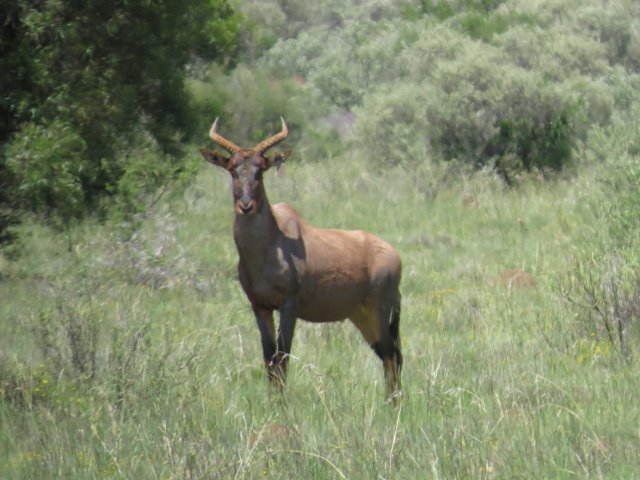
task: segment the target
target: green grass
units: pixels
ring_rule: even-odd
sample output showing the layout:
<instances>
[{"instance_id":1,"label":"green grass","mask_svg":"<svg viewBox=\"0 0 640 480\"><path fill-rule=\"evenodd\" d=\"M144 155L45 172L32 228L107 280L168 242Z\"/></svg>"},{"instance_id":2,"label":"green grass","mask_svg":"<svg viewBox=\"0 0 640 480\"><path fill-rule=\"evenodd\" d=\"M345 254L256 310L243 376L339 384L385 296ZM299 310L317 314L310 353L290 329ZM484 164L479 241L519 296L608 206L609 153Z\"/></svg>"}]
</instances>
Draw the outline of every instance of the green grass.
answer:
<instances>
[{"instance_id":1,"label":"green grass","mask_svg":"<svg viewBox=\"0 0 640 480\"><path fill-rule=\"evenodd\" d=\"M83 224L63 236L33 225L24 227L26 255L14 262L3 261L0 273L0 470L3 479L66 478L632 478L640 468L640 445L637 362L624 360L613 348L576 328L577 319L559 298L558 279L572 270L574 256L588 249L601 226L585 200L595 193L592 171L573 179L548 182L528 180L519 188L507 190L491 175L460 176L452 186L436 168L397 168L375 173L361 159L341 158L322 164L296 164L293 158L284 177L268 173L267 189L272 202L288 201L314 226L369 229L396 245L404 260L401 331L405 361L403 402L397 409L385 404L381 364L348 322L319 326L298 322L288 385L284 398L269 392L262 367L259 338L249 306L235 278L236 254L231 235L231 200L225 172L205 167L185 194L166 198L128 241L116 225ZM507 289L492 281L500 271L516 267L537 276L536 288Z\"/></svg>"}]
</instances>

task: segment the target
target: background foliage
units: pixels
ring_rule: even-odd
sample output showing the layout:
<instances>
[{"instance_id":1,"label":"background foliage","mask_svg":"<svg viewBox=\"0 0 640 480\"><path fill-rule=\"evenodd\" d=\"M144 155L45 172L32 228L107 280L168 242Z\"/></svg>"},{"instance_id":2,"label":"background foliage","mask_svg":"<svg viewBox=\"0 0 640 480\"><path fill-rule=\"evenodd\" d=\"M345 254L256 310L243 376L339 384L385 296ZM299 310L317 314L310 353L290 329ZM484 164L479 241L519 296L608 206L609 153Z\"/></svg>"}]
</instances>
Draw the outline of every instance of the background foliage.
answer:
<instances>
[{"instance_id":1,"label":"background foliage","mask_svg":"<svg viewBox=\"0 0 640 480\"><path fill-rule=\"evenodd\" d=\"M137 161L129 153L142 144L171 156L159 155L155 188L167 182L181 168L171 159L180 155L182 143L194 129L189 100L184 87L186 68L197 58L225 63L233 59L237 44L239 18L224 0L203 0L189 3L173 1L159 3L110 1L106 2L37 2L3 1L0 88L3 93L0 102L0 171L3 179L1 204L60 217L63 221L81 216L104 196L121 191L120 183Z\"/></svg>"}]
</instances>

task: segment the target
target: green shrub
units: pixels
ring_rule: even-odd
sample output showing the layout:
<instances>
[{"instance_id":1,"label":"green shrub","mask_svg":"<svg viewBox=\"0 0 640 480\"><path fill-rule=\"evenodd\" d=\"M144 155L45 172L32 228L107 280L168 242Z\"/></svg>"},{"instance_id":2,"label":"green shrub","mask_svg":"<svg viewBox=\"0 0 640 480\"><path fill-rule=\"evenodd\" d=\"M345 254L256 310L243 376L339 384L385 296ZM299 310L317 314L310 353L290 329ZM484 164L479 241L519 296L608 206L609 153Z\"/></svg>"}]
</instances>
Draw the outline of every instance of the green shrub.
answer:
<instances>
[{"instance_id":1,"label":"green shrub","mask_svg":"<svg viewBox=\"0 0 640 480\"><path fill-rule=\"evenodd\" d=\"M216 116L220 117L219 129L224 135L243 147L249 148L259 141L280 130L280 116L284 117L289 128L291 141L295 142L299 138L300 132L299 126L303 121L302 103L298 100L303 94L295 79L278 77L277 72L273 74L258 73L244 66L239 66L230 75L216 79L216 84L222 93L225 105L223 110L211 110L201 116L207 122L201 125L200 141L205 141L210 126Z\"/></svg>"},{"instance_id":2,"label":"green shrub","mask_svg":"<svg viewBox=\"0 0 640 480\"><path fill-rule=\"evenodd\" d=\"M347 29L327 38L322 55L315 60L313 68L308 77L330 103L342 109L349 109L361 102L366 87L370 78L365 70L368 66L358 60L359 29ZM360 40L364 40L367 36L360 34Z\"/></svg>"},{"instance_id":3,"label":"green shrub","mask_svg":"<svg viewBox=\"0 0 640 480\"><path fill-rule=\"evenodd\" d=\"M604 192L603 196L608 200L600 205L600 214L602 218L606 219L613 248L631 252L639 258L633 262L640 267L640 255L635 254L640 246L640 194L640 164L636 155L625 160L618 162L602 180Z\"/></svg>"},{"instance_id":4,"label":"green shrub","mask_svg":"<svg viewBox=\"0 0 640 480\"><path fill-rule=\"evenodd\" d=\"M349 109L361 103L363 97L383 83L402 77L407 67L400 61L399 53L417 38L417 30L412 22L399 21L391 14L373 21L357 16L339 29L320 28L311 26L294 38L280 41L265 55L264 62L276 71L289 75L300 77L318 89L323 102L327 102L340 109ZM379 7L394 10L390 5Z\"/></svg>"},{"instance_id":5,"label":"green shrub","mask_svg":"<svg viewBox=\"0 0 640 480\"><path fill-rule=\"evenodd\" d=\"M420 4L423 12L429 15L435 15L440 21L453 16L459 12L468 12L486 14L498 8L506 0L420 0Z\"/></svg>"},{"instance_id":6,"label":"green shrub","mask_svg":"<svg viewBox=\"0 0 640 480\"><path fill-rule=\"evenodd\" d=\"M251 28L249 34L245 40L250 52L260 52L261 47L270 47L280 38L288 38L295 37L310 29L319 28L337 28L342 26L343 19L353 11L355 2L341 2L334 0L319 2L307 2L303 0L289 0L283 1L265 0L241 0L241 9L248 17ZM368 4L369 8L375 9Z\"/></svg>"},{"instance_id":7,"label":"green shrub","mask_svg":"<svg viewBox=\"0 0 640 480\"><path fill-rule=\"evenodd\" d=\"M36 212L58 227L65 226L71 219L83 217L89 207L96 211L95 199L90 199L91 189L100 183L113 198L100 209L124 217L144 212L151 204L161 188L167 189L180 184L194 172L188 161L165 153L149 134L142 129L129 134L133 145L117 151L117 157L109 161L95 159L80 135L70 126L59 121L46 126L29 124L16 134L6 149L6 167L14 179L11 190L12 199L23 209Z\"/></svg>"},{"instance_id":8,"label":"green shrub","mask_svg":"<svg viewBox=\"0 0 640 480\"><path fill-rule=\"evenodd\" d=\"M460 20L461 30L472 38L490 42L494 35L500 34L506 31L509 27L509 18L498 14L489 15L476 12L471 12L464 15Z\"/></svg>"},{"instance_id":9,"label":"green shrub","mask_svg":"<svg viewBox=\"0 0 640 480\"><path fill-rule=\"evenodd\" d=\"M148 313L138 308L139 299L135 300L126 292L120 292L116 303L110 297L111 286L105 279L103 270L89 274L86 265L79 270L71 268L57 279L51 281L47 290L39 300L39 309L34 309L30 330L39 354L40 364L37 377L49 379L50 394L45 397L42 389L28 395L33 400L41 399L49 403L56 400L64 406L70 388L79 392L85 392L97 387L109 402L118 405L135 398L149 398L157 388L161 388L165 381L165 371L170 350L166 339L152 339L151 327L152 323ZM11 370L5 373L11 378Z\"/></svg>"},{"instance_id":10,"label":"green shrub","mask_svg":"<svg viewBox=\"0 0 640 480\"><path fill-rule=\"evenodd\" d=\"M477 167L494 164L506 179L512 179L522 170L543 169L560 169L570 161L573 146L576 141L579 99L575 94L567 95L563 86L547 82L536 72L517 67L498 49L483 45L445 29L436 29L420 39L410 51L405 52L404 60L412 65L411 75L416 83L406 82L392 84L389 93L379 93L367 97L362 108L357 110L359 120L354 135L355 144L367 155L385 162L396 163L416 158L423 160L429 157L446 160L458 160Z\"/></svg>"},{"instance_id":11,"label":"green shrub","mask_svg":"<svg viewBox=\"0 0 640 480\"><path fill-rule=\"evenodd\" d=\"M186 85L187 92L189 96L193 119L194 130L193 135L194 141L199 142L213 121L213 117L224 111L225 105L227 99L225 88L228 72L215 65L204 66L203 71L194 74L187 80Z\"/></svg>"},{"instance_id":12,"label":"green shrub","mask_svg":"<svg viewBox=\"0 0 640 480\"><path fill-rule=\"evenodd\" d=\"M317 63L319 58L334 48L331 38L324 32L312 29L300 33L297 38L287 39L280 39L265 55L261 62L267 65L273 70L277 71L284 76L298 76L307 80L309 76L317 67Z\"/></svg>"},{"instance_id":13,"label":"green shrub","mask_svg":"<svg viewBox=\"0 0 640 480\"><path fill-rule=\"evenodd\" d=\"M593 341L613 348L628 359L637 356L640 346L640 253L640 198L638 194L640 187L640 165L637 156L626 155L619 158L610 158L607 165L599 166L599 189L595 193L595 198L588 199L600 227L589 239L587 249L579 249L574 267L562 279L560 286L561 297L566 301L576 321L578 339ZM637 132L637 121L633 130Z\"/></svg>"},{"instance_id":14,"label":"green shrub","mask_svg":"<svg viewBox=\"0 0 640 480\"><path fill-rule=\"evenodd\" d=\"M83 215L85 207L85 192L83 186L83 179L88 184L97 174L96 164L91 159L87 146L78 132L69 125L58 120L48 125L43 126L32 123L24 126L13 138L6 148L6 166L13 178L12 192L18 199L19 204L25 209L37 211L48 215L55 211L63 221Z\"/></svg>"},{"instance_id":15,"label":"green shrub","mask_svg":"<svg viewBox=\"0 0 640 480\"><path fill-rule=\"evenodd\" d=\"M350 142L362 155L374 163L390 165L404 163L408 164L426 162L430 156L429 129L424 102L424 92L418 92L412 83L397 84L387 93L369 96L362 107L356 110L357 120Z\"/></svg>"},{"instance_id":16,"label":"green shrub","mask_svg":"<svg viewBox=\"0 0 640 480\"><path fill-rule=\"evenodd\" d=\"M598 39L605 47L608 60L613 65L617 64L636 72L640 69L640 31L637 26L637 19L640 14L640 5L636 2L603 2L579 10L575 18L575 29L588 29L592 36Z\"/></svg>"},{"instance_id":17,"label":"green shrub","mask_svg":"<svg viewBox=\"0 0 640 480\"><path fill-rule=\"evenodd\" d=\"M0 187L9 192L0 195L1 210L17 207L63 223L105 204L102 199L112 196L127 166L117 165L116 158L137 144L141 130L153 138L164 154L180 156L182 143L194 127L184 86L186 67L195 57L225 62L234 56L238 33L238 18L225 0L200 0L195 2L169 2L157 5L137 2L107 5L103 2L53 2L30 3L10 2L2 16L0 34L1 69L0 84L3 94L0 103L0 142L7 143L0 151Z\"/></svg>"},{"instance_id":18,"label":"green shrub","mask_svg":"<svg viewBox=\"0 0 640 480\"><path fill-rule=\"evenodd\" d=\"M280 5L274 2L243 0L240 7L244 11L243 20L240 30L239 44L241 48L239 54L242 59L246 61L254 61L264 55L278 40L279 35L286 31L287 27L287 17Z\"/></svg>"},{"instance_id":19,"label":"green shrub","mask_svg":"<svg viewBox=\"0 0 640 480\"><path fill-rule=\"evenodd\" d=\"M320 94L304 77L291 76L271 65L264 70L271 72L267 75L259 74L245 65L242 65L227 75L219 69L213 68L199 79L192 79L189 83L189 92L193 99L200 127L199 143L209 142L208 131L214 119L220 117L219 129L223 134L241 146L248 148L280 129L280 116L284 117L289 129L289 142L295 149L295 161L306 159L321 159L333 156L343 149L337 131L323 121L331 112L326 102L319 98Z\"/></svg>"},{"instance_id":20,"label":"green shrub","mask_svg":"<svg viewBox=\"0 0 640 480\"><path fill-rule=\"evenodd\" d=\"M133 228L141 219L140 214L148 214L150 210L165 193L181 189L186 183L192 179L200 165L199 158L194 150L191 155L177 158L163 152L150 136L140 132L138 145L123 153L116 159L116 163L122 172L113 188L114 195L107 208L112 217L131 222Z\"/></svg>"},{"instance_id":21,"label":"green shrub","mask_svg":"<svg viewBox=\"0 0 640 480\"><path fill-rule=\"evenodd\" d=\"M578 326L578 338L583 342L587 339L607 349L612 347L628 360L634 357L640 348L640 269L630 267L624 257L610 253L580 260L571 272L562 279L560 291L561 296L569 305Z\"/></svg>"},{"instance_id":22,"label":"green shrub","mask_svg":"<svg viewBox=\"0 0 640 480\"><path fill-rule=\"evenodd\" d=\"M266 2L252 14L292 28L254 65L243 66L227 78L211 82L210 110L220 110L225 99L230 99L226 109L238 131L234 137L251 141L276 127L271 111L292 110L300 128L300 150L312 157L325 158L343 150L343 138L322 127L323 118L341 112L355 112L356 124L345 146L358 148L358 153L390 165L408 161L454 160L478 168L493 166L509 181L528 170L560 170L577 157L589 159L592 133L609 125L617 109L627 109L638 99L632 72L628 71L635 42L631 6L620 2L610 9L599 0L592 0L585 5L548 0L534 2L454 0L421 2L421 6L405 4L347 2L338 9L342 22L332 23L314 6L303 6L297 2ZM305 85L299 92L286 87L291 78ZM307 22L301 31L289 21L303 20ZM263 122L274 122L265 130ZM375 9L386 12L378 17ZM327 11L337 8L332 2Z\"/></svg>"},{"instance_id":23,"label":"green shrub","mask_svg":"<svg viewBox=\"0 0 640 480\"><path fill-rule=\"evenodd\" d=\"M516 173L521 170L530 171L535 168L542 170L550 169L559 171L571 158L573 138L572 134L571 115L569 111L560 111L541 121L534 123L526 119L501 119L496 124L498 131L488 144L487 151L493 154L492 158L496 158L498 172L508 180ZM516 158L520 163L515 165L506 163L509 158Z\"/></svg>"},{"instance_id":24,"label":"green shrub","mask_svg":"<svg viewBox=\"0 0 640 480\"><path fill-rule=\"evenodd\" d=\"M568 31L564 27L552 28L533 28L528 25L515 25L494 40L494 45L499 48L511 62L525 69L536 71L548 82L561 83L567 79L578 77L584 80L590 80L607 74L610 67L606 54L606 47L596 39L589 36Z\"/></svg>"}]
</instances>

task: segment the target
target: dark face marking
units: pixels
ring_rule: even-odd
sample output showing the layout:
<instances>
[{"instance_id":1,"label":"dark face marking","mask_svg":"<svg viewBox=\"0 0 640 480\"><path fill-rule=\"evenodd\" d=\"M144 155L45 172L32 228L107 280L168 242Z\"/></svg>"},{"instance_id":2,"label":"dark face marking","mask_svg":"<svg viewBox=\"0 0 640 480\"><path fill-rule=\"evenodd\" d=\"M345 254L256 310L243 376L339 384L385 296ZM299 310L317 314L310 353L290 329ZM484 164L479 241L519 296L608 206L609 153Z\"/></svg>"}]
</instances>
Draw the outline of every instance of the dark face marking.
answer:
<instances>
[{"instance_id":1,"label":"dark face marking","mask_svg":"<svg viewBox=\"0 0 640 480\"><path fill-rule=\"evenodd\" d=\"M263 173L266 169L266 163L263 157L259 154L252 153L250 156L245 157L240 153L233 155L229 162L228 170L232 178L232 190L234 201L234 212L238 215L252 215L256 213L263 202L265 198L264 188L262 181Z\"/></svg>"},{"instance_id":2,"label":"dark face marking","mask_svg":"<svg viewBox=\"0 0 640 480\"><path fill-rule=\"evenodd\" d=\"M241 149L235 152L229 157L216 151L201 147L200 151L204 158L212 164L228 171L232 178L232 190L234 202L234 212L240 216L253 215L260 211L262 205L266 200L266 194L262 183L263 173L273 166L279 167L287 159L291 152L290 149L265 156L260 150L247 150Z\"/></svg>"}]
</instances>

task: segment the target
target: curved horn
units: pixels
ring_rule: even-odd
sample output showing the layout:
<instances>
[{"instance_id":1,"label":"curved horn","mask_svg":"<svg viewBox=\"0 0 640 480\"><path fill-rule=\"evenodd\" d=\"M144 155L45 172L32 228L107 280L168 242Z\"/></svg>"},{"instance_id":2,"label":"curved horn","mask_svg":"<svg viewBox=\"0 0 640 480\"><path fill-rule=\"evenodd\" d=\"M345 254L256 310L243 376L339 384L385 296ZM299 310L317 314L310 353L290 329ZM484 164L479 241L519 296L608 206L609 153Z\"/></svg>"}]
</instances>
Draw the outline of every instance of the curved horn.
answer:
<instances>
[{"instance_id":1,"label":"curved horn","mask_svg":"<svg viewBox=\"0 0 640 480\"><path fill-rule=\"evenodd\" d=\"M219 118L217 116L210 130L209 134L212 140L221 147L231 153L236 153L243 150L243 149L232 142L223 137L216 132L217 123Z\"/></svg>"},{"instance_id":2,"label":"curved horn","mask_svg":"<svg viewBox=\"0 0 640 480\"><path fill-rule=\"evenodd\" d=\"M279 117L281 118L282 128L280 132L261 142L255 146L252 150L256 152L263 153L277 144L281 142L287 138L288 134L288 129L283 117Z\"/></svg>"}]
</instances>

